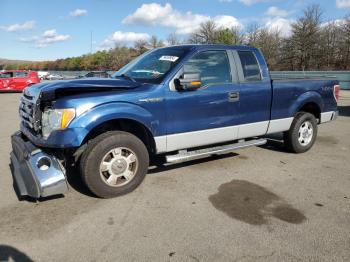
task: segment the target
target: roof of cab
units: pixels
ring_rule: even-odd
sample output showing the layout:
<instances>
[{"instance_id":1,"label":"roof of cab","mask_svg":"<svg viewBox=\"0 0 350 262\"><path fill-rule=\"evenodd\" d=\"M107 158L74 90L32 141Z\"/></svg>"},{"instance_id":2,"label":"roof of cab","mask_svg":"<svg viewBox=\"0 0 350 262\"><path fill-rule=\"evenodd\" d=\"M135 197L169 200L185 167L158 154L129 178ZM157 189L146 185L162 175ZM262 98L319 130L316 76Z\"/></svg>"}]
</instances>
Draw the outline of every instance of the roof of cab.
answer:
<instances>
[{"instance_id":1,"label":"roof of cab","mask_svg":"<svg viewBox=\"0 0 350 262\"><path fill-rule=\"evenodd\" d=\"M222 49L241 50L257 50L257 48L249 46L239 45L231 45L213 44L185 44L183 45L176 45L165 47L163 48L181 48L198 50L207 49Z\"/></svg>"}]
</instances>

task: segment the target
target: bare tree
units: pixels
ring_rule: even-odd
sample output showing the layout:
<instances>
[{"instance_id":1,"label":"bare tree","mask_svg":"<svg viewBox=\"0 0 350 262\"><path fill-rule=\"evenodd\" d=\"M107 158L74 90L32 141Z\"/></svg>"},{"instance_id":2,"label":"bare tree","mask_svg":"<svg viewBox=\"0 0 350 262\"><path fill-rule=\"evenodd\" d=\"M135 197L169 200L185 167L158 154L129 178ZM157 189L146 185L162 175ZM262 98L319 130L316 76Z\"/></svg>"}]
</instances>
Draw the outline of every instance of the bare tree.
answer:
<instances>
[{"instance_id":1,"label":"bare tree","mask_svg":"<svg viewBox=\"0 0 350 262\"><path fill-rule=\"evenodd\" d=\"M341 27L341 36L339 41L340 49L340 55L339 59L341 64L339 69L350 69L350 15L349 15L344 18L344 23Z\"/></svg>"},{"instance_id":2,"label":"bare tree","mask_svg":"<svg viewBox=\"0 0 350 262\"><path fill-rule=\"evenodd\" d=\"M311 64L316 65L318 61L317 57L319 53L318 41L320 38L320 29L322 12L319 5L311 5L304 11L303 16L299 18L296 22L292 24L292 35L291 40L294 47L294 58L296 63L299 70L308 70Z\"/></svg>"},{"instance_id":3,"label":"bare tree","mask_svg":"<svg viewBox=\"0 0 350 262\"><path fill-rule=\"evenodd\" d=\"M337 60L339 60L339 56L341 56L341 47L337 44L341 41L342 29L336 22L332 21L328 23L321 29L320 44L321 48L320 51L321 51L318 56L322 64L321 69L327 70L335 66Z\"/></svg>"},{"instance_id":4,"label":"bare tree","mask_svg":"<svg viewBox=\"0 0 350 262\"><path fill-rule=\"evenodd\" d=\"M192 34L189 39L189 41L190 43L207 44L215 43L216 42L217 32L217 27L214 21L208 20L210 21L205 22L200 24L200 28L193 33Z\"/></svg>"},{"instance_id":5,"label":"bare tree","mask_svg":"<svg viewBox=\"0 0 350 262\"><path fill-rule=\"evenodd\" d=\"M248 26L248 29L245 35L245 43L248 45L256 47L257 45L258 38L260 26L257 23L253 23Z\"/></svg>"},{"instance_id":6,"label":"bare tree","mask_svg":"<svg viewBox=\"0 0 350 262\"><path fill-rule=\"evenodd\" d=\"M244 35L240 27L238 26L236 26L231 28L231 31L233 35L233 43L231 44L236 45L240 45L244 43Z\"/></svg>"},{"instance_id":7,"label":"bare tree","mask_svg":"<svg viewBox=\"0 0 350 262\"><path fill-rule=\"evenodd\" d=\"M179 45L181 42L176 33L171 33L167 38L167 43L170 45Z\"/></svg>"},{"instance_id":8,"label":"bare tree","mask_svg":"<svg viewBox=\"0 0 350 262\"><path fill-rule=\"evenodd\" d=\"M137 40L139 41L135 41L134 45L134 49L136 50L139 55L143 53L148 50L147 45L148 45L147 41L143 40Z\"/></svg>"},{"instance_id":9,"label":"bare tree","mask_svg":"<svg viewBox=\"0 0 350 262\"><path fill-rule=\"evenodd\" d=\"M150 40L149 43L150 48L152 48L152 49L164 46L164 44L162 40L158 39L158 37L154 35L152 35Z\"/></svg>"},{"instance_id":10,"label":"bare tree","mask_svg":"<svg viewBox=\"0 0 350 262\"><path fill-rule=\"evenodd\" d=\"M259 29L257 36L256 43L257 47L261 50L271 70L278 68L279 59L282 40L282 38L279 30L273 30L265 28L261 28L263 29Z\"/></svg>"}]
</instances>

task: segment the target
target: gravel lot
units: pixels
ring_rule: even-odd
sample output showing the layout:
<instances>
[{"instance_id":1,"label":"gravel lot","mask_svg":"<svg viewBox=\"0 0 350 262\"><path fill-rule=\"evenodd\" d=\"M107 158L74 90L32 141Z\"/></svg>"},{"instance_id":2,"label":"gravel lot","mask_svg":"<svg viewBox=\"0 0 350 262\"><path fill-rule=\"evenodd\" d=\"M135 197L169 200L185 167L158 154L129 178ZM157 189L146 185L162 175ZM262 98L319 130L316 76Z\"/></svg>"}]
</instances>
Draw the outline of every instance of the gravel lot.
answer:
<instances>
[{"instance_id":1,"label":"gravel lot","mask_svg":"<svg viewBox=\"0 0 350 262\"><path fill-rule=\"evenodd\" d=\"M106 200L97 199L90 195L79 181L77 173L72 175L70 192L64 197L37 202L18 201L12 185L12 178L9 166L10 135L18 129L17 105L21 94L0 94L0 193L0 261L7 261L9 257L16 261L350 261L350 92L343 91L339 109L341 115L337 121L320 126L318 140L311 151L298 155L285 152L278 142L269 142L267 146L250 148L220 157L213 157L203 160L151 169L142 185L134 192L122 197Z\"/></svg>"}]
</instances>

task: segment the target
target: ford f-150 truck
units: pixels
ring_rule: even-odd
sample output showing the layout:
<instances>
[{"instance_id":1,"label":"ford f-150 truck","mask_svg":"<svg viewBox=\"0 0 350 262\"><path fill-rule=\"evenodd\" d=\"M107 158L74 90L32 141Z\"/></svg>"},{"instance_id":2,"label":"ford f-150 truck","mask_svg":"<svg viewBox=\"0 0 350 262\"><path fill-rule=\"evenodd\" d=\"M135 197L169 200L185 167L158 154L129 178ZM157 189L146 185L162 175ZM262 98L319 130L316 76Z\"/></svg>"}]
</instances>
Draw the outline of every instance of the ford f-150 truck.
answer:
<instances>
[{"instance_id":1,"label":"ford f-150 truck","mask_svg":"<svg viewBox=\"0 0 350 262\"><path fill-rule=\"evenodd\" d=\"M19 131L12 135L12 151L11 156L13 175L20 194L36 198L65 193L68 189L65 168L70 158L79 169L82 180L95 195L104 198L114 197L134 190L142 181L147 173L150 161L157 155L172 163L225 153L246 147L266 143L265 135L283 131L285 145L291 152L300 153L308 151L314 144L317 134L318 124L334 120L337 116L338 82L333 79L312 79L272 80L262 54L258 49L245 46L205 45L182 45L155 49L145 53L119 70L111 79L93 78L37 84L26 89L21 99L19 111L21 120Z\"/></svg>"}]
</instances>

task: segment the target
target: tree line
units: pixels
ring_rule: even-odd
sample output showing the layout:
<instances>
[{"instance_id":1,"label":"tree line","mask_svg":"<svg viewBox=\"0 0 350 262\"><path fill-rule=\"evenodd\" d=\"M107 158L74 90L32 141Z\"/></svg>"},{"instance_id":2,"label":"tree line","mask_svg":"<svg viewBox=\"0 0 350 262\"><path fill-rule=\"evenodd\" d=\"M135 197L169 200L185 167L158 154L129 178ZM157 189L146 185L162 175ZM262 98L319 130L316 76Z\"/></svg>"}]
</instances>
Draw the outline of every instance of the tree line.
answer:
<instances>
[{"instance_id":1,"label":"tree line","mask_svg":"<svg viewBox=\"0 0 350 262\"><path fill-rule=\"evenodd\" d=\"M156 36L152 36L149 41L136 41L132 47L124 46L116 46L110 49L90 54L51 61L47 61L19 64L7 64L2 67L9 69L52 70L117 70L124 65L147 50L168 45L187 44L215 44L246 45L260 48L271 70L340 70L350 70L350 15L342 19L329 22L322 22L322 11L319 5L311 5L306 8L298 19L291 24L291 33L285 37L280 30L262 27L257 24L252 24L244 31L237 27L229 28L220 27L212 21L203 22L199 28L185 39L180 39L176 33L170 34L166 40L161 40Z\"/></svg>"}]
</instances>

